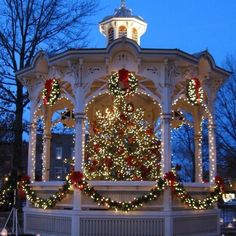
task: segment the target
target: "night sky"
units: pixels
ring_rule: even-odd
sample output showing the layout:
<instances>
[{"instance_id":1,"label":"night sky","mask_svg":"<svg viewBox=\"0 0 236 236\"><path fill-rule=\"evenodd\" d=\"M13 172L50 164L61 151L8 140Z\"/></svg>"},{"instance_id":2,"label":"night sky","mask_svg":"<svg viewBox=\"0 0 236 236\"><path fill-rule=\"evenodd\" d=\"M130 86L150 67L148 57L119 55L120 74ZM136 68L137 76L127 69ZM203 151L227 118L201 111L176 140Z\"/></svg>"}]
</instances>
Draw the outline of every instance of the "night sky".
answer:
<instances>
[{"instance_id":1,"label":"night sky","mask_svg":"<svg viewBox=\"0 0 236 236\"><path fill-rule=\"evenodd\" d=\"M146 48L178 48L189 53L197 52L208 49L215 59L218 65L222 65L224 60L227 55L232 54L236 55L236 0L126 0L127 7L132 9L134 15L142 16L148 24L147 32L143 36L141 40L141 47ZM114 14L114 9L120 7L120 0L100 0L100 10L92 20L93 24L90 36L90 47L106 47L106 39L99 33L98 26L98 22L102 20L105 16Z\"/></svg>"}]
</instances>

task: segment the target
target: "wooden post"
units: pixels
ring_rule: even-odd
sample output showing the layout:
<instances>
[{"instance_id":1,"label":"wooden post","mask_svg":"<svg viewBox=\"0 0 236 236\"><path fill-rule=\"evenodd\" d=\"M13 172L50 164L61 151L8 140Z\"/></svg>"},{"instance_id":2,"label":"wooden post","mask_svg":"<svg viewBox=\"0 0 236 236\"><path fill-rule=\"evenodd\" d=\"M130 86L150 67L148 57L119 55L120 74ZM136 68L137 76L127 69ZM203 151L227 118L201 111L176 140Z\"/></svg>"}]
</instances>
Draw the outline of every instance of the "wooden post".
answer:
<instances>
[{"instance_id":1,"label":"wooden post","mask_svg":"<svg viewBox=\"0 0 236 236\"><path fill-rule=\"evenodd\" d=\"M75 117L76 121L75 126L75 163L74 170L77 171L81 171L82 173L82 166L84 153L85 131L85 123L84 125L85 116L84 109L85 111L85 106L84 91L82 87L81 86L76 88L76 98ZM73 203L73 207L74 213L72 217L72 236L76 236L79 235L80 229L80 218L78 212L81 211L81 191L77 189L74 189Z\"/></svg>"},{"instance_id":2,"label":"wooden post","mask_svg":"<svg viewBox=\"0 0 236 236\"><path fill-rule=\"evenodd\" d=\"M30 114L29 137L28 156L28 161L27 174L30 178L32 182L33 181L35 180L35 171L36 153L36 140L37 136L36 132L37 128L37 121L35 116L34 118L35 106L35 101L31 101L30 108Z\"/></svg>"},{"instance_id":3,"label":"wooden post","mask_svg":"<svg viewBox=\"0 0 236 236\"><path fill-rule=\"evenodd\" d=\"M199 106L195 106L194 109L194 136L195 152L194 159L195 157L195 162L194 169L195 167L194 173L195 171L194 181L198 183L203 181L202 178L202 138L201 121L200 108Z\"/></svg>"},{"instance_id":4,"label":"wooden post","mask_svg":"<svg viewBox=\"0 0 236 236\"><path fill-rule=\"evenodd\" d=\"M217 169L216 152L216 148L215 133L215 129L216 127L213 122L211 124L210 121L208 127L208 131L209 149L209 182L212 184L214 184L215 180L215 176L217 175Z\"/></svg>"},{"instance_id":5,"label":"wooden post","mask_svg":"<svg viewBox=\"0 0 236 236\"><path fill-rule=\"evenodd\" d=\"M171 79L169 73L169 67L167 59L165 62L164 75L163 85L162 98L162 121L161 125L162 133L162 174L164 174L170 171L171 169L171 129L170 124L172 116L171 113ZM172 210L172 197L170 189L166 189L164 192L163 197L163 203L164 211L171 215L170 213ZM164 228L165 232L165 235L172 236L173 234L173 220L171 216L165 218Z\"/></svg>"},{"instance_id":6,"label":"wooden post","mask_svg":"<svg viewBox=\"0 0 236 236\"><path fill-rule=\"evenodd\" d=\"M42 159L43 159L42 177L42 181L49 181L50 173L50 167L51 143L51 137L52 139L51 132L51 113L49 109L47 108L45 108L45 117L44 115L45 120L44 135L43 139L44 139L43 155Z\"/></svg>"}]
</instances>

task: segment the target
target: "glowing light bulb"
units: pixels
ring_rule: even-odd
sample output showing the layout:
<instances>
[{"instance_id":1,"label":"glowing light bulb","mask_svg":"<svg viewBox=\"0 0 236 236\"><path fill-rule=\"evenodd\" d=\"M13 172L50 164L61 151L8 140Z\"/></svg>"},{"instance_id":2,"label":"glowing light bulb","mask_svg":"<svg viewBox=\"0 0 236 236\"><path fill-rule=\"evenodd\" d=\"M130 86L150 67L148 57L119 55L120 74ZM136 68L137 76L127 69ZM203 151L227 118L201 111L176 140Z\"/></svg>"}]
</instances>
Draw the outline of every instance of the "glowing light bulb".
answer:
<instances>
[{"instance_id":1,"label":"glowing light bulb","mask_svg":"<svg viewBox=\"0 0 236 236\"><path fill-rule=\"evenodd\" d=\"M1 236L7 236L8 234L7 230L4 228L3 228L1 232Z\"/></svg>"}]
</instances>

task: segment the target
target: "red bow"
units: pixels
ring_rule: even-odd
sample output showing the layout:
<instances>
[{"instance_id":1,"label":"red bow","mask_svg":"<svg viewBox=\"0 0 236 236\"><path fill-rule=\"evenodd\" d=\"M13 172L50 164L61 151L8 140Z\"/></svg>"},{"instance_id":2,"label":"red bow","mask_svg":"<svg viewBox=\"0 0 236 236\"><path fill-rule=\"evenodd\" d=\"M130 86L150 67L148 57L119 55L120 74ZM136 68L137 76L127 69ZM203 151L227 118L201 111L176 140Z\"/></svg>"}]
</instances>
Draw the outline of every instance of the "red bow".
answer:
<instances>
[{"instance_id":1,"label":"red bow","mask_svg":"<svg viewBox=\"0 0 236 236\"><path fill-rule=\"evenodd\" d=\"M52 89L53 81L53 79L50 79L46 81L45 86L46 91L46 95L44 99L44 105L48 105L47 104L49 100Z\"/></svg>"},{"instance_id":2,"label":"red bow","mask_svg":"<svg viewBox=\"0 0 236 236\"><path fill-rule=\"evenodd\" d=\"M109 158L105 158L105 161L104 162L107 168L111 168L113 164L113 161Z\"/></svg>"},{"instance_id":3,"label":"red bow","mask_svg":"<svg viewBox=\"0 0 236 236\"><path fill-rule=\"evenodd\" d=\"M215 179L215 183L220 187L222 192L225 192L225 187L223 178L219 176L216 176Z\"/></svg>"},{"instance_id":4,"label":"red bow","mask_svg":"<svg viewBox=\"0 0 236 236\"><path fill-rule=\"evenodd\" d=\"M199 91L201 86L201 84L198 78L193 78L193 79L195 83L195 90L197 98L198 103L200 103L200 95Z\"/></svg>"},{"instance_id":5,"label":"red bow","mask_svg":"<svg viewBox=\"0 0 236 236\"><path fill-rule=\"evenodd\" d=\"M25 182L29 182L30 181L30 177L26 175L22 176L21 176L20 180Z\"/></svg>"},{"instance_id":6,"label":"red bow","mask_svg":"<svg viewBox=\"0 0 236 236\"><path fill-rule=\"evenodd\" d=\"M124 89L127 90L129 89L129 79L128 81L129 77L129 71L126 70L126 69L122 69L118 71L119 77L119 82L121 82L123 86Z\"/></svg>"},{"instance_id":7,"label":"red bow","mask_svg":"<svg viewBox=\"0 0 236 236\"><path fill-rule=\"evenodd\" d=\"M70 179L72 183L72 184L76 184L82 181L83 177L83 174L79 171L75 171L70 175Z\"/></svg>"},{"instance_id":8,"label":"red bow","mask_svg":"<svg viewBox=\"0 0 236 236\"><path fill-rule=\"evenodd\" d=\"M171 171L167 173L166 173L164 178L166 181L167 179L169 183L170 181L170 185L173 189L174 184L176 180L176 175Z\"/></svg>"}]
</instances>

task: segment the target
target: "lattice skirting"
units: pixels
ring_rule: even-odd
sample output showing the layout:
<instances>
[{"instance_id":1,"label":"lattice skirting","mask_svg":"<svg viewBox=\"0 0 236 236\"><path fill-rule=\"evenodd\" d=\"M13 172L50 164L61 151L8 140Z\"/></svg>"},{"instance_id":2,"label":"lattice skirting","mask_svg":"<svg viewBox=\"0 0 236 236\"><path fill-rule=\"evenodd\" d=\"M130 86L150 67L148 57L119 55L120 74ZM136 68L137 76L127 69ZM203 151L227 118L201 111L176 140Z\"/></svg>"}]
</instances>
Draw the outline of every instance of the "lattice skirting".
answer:
<instances>
[{"instance_id":1,"label":"lattice skirting","mask_svg":"<svg viewBox=\"0 0 236 236\"><path fill-rule=\"evenodd\" d=\"M172 212L172 215L160 212L156 215L151 212L145 214L142 212L136 212L135 214L131 215L112 214L111 212L100 211L88 212L76 212L68 210L48 210L44 211L36 209L29 209L24 212L25 217L24 222L25 233L40 233L41 236L214 236L218 235L219 217L217 211L213 212L199 212L199 213L191 211L181 212ZM172 226L173 230L173 235L169 235L169 230ZM169 226L164 224L168 222Z\"/></svg>"}]
</instances>

